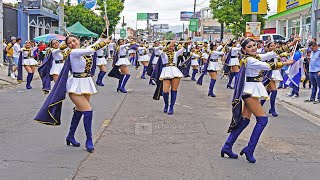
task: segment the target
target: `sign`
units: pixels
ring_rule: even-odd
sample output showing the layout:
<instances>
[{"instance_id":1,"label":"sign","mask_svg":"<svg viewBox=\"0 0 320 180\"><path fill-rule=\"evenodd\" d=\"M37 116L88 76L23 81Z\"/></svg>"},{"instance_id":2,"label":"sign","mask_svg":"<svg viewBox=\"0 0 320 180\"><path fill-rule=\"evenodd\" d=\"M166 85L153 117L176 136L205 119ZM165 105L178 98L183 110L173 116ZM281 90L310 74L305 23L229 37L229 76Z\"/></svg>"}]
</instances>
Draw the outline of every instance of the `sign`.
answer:
<instances>
[{"instance_id":1,"label":"sign","mask_svg":"<svg viewBox=\"0 0 320 180\"><path fill-rule=\"evenodd\" d=\"M219 26L203 26L203 34L220 34L221 32L221 27Z\"/></svg>"},{"instance_id":2,"label":"sign","mask_svg":"<svg viewBox=\"0 0 320 180\"><path fill-rule=\"evenodd\" d=\"M246 31L245 35L247 38L251 38L255 40L259 40L260 38L261 26L261 22L246 22Z\"/></svg>"},{"instance_id":3,"label":"sign","mask_svg":"<svg viewBox=\"0 0 320 180\"><path fill-rule=\"evenodd\" d=\"M192 19L193 13L194 12L187 11L181 11L180 14L180 21L190 21L191 17ZM199 10L197 13L196 11L195 17L196 19L200 19L201 17L201 13Z\"/></svg>"},{"instance_id":4,"label":"sign","mask_svg":"<svg viewBox=\"0 0 320 180\"><path fill-rule=\"evenodd\" d=\"M78 4L84 4L84 7L88 9L92 9L96 4L96 0L78 0Z\"/></svg>"},{"instance_id":5,"label":"sign","mask_svg":"<svg viewBox=\"0 0 320 180\"><path fill-rule=\"evenodd\" d=\"M197 32L198 28L198 19L191 19L190 21L189 30L192 32Z\"/></svg>"},{"instance_id":6,"label":"sign","mask_svg":"<svg viewBox=\"0 0 320 180\"><path fill-rule=\"evenodd\" d=\"M122 28L120 31L120 36L121 38L125 38L126 36L126 29Z\"/></svg>"},{"instance_id":7,"label":"sign","mask_svg":"<svg viewBox=\"0 0 320 180\"><path fill-rule=\"evenodd\" d=\"M158 13L147 13L147 19L150 20L154 21L158 21Z\"/></svg>"},{"instance_id":8,"label":"sign","mask_svg":"<svg viewBox=\"0 0 320 180\"><path fill-rule=\"evenodd\" d=\"M315 11L315 16L317 20L320 19L320 9L319 9Z\"/></svg>"},{"instance_id":9,"label":"sign","mask_svg":"<svg viewBox=\"0 0 320 180\"><path fill-rule=\"evenodd\" d=\"M23 2L23 4L24 8L29 9L40 9L41 7L41 0L26 0L21 2Z\"/></svg>"},{"instance_id":10,"label":"sign","mask_svg":"<svg viewBox=\"0 0 320 180\"><path fill-rule=\"evenodd\" d=\"M137 13L137 20L147 20L148 18L148 13Z\"/></svg>"},{"instance_id":11,"label":"sign","mask_svg":"<svg viewBox=\"0 0 320 180\"><path fill-rule=\"evenodd\" d=\"M278 0L277 5L277 13L280 13L290 9L304 5L312 2L312 0Z\"/></svg>"},{"instance_id":12,"label":"sign","mask_svg":"<svg viewBox=\"0 0 320 180\"><path fill-rule=\"evenodd\" d=\"M267 14L267 0L242 0L242 14Z\"/></svg>"},{"instance_id":13,"label":"sign","mask_svg":"<svg viewBox=\"0 0 320 180\"><path fill-rule=\"evenodd\" d=\"M169 24L155 24L154 27L156 29L169 29Z\"/></svg>"}]
</instances>

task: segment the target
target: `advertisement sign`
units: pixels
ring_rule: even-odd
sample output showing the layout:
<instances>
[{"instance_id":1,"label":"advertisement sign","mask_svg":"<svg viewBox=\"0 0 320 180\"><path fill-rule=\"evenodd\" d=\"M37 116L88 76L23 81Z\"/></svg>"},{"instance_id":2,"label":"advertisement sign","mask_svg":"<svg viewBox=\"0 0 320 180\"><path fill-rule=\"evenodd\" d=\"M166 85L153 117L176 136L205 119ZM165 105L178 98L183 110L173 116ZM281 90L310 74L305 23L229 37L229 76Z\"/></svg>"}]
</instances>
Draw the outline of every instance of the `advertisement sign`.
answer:
<instances>
[{"instance_id":1,"label":"advertisement sign","mask_svg":"<svg viewBox=\"0 0 320 180\"><path fill-rule=\"evenodd\" d=\"M122 28L120 31L120 36L121 38L125 38L126 36L126 29Z\"/></svg>"},{"instance_id":2,"label":"advertisement sign","mask_svg":"<svg viewBox=\"0 0 320 180\"><path fill-rule=\"evenodd\" d=\"M313 1L311 0L278 0L277 5L277 13L280 13L293 8L304 5L308 3L310 3Z\"/></svg>"},{"instance_id":3,"label":"advertisement sign","mask_svg":"<svg viewBox=\"0 0 320 180\"><path fill-rule=\"evenodd\" d=\"M242 14L267 14L267 0L242 0Z\"/></svg>"},{"instance_id":4,"label":"advertisement sign","mask_svg":"<svg viewBox=\"0 0 320 180\"><path fill-rule=\"evenodd\" d=\"M190 21L189 30L192 32L197 32L198 28L198 19L191 19Z\"/></svg>"},{"instance_id":5,"label":"advertisement sign","mask_svg":"<svg viewBox=\"0 0 320 180\"><path fill-rule=\"evenodd\" d=\"M260 38L261 26L261 22L246 22L246 31L245 35L247 38L251 38L255 40L259 40Z\"/></svg>"},{"instance_id":6,"label":"advertisement sign","mask_svg":"<svg viewBox=\"0 0 320 180\"><path fill-rule=\"evenodd\" d=\"M27 0L23 1L23 4L24 8L29 9L40 9L41 7L41 0Z\"/></svg>"},{"instance_id":7,"label":"advertisement sign","mask_svg":"<svg viewBox=\"0 0 320 180\"><path fill-rule=\"evenodd\" d=\"M219 26L203 26L203 34L220 34L221 32L221 27Z\"/></svg>"},{"instance_id":8,"label":"advertisement sign","mask_svg":"<svg viewBox=\"0 0 320 180\"><path fill-rule=\"evenodd\" d=\"M78 0L78 4L84 4L84 7L88 9L89 9L93 8L96 4L96 0Z\"/></svg>"},{"instance_id":9,"label":"advertisement sign","mask_svg":"<svg viewBox=\"0 0 320 180\"><path fill-rule=\"evenodd\" d=\"M187 11L181 11L180 14L180 21L190 21L191 17L192 19L193 13L194 12ZM201 17L201 12L199 11L195 13L195 17L196 19L200 19Z\"/></svg>"},{"instance_id":10,"label":"advertisement sign","mask_svg":"<svg viewBox=\"0 0 320 180\"><path fill-rule=\"evenodd\" d=\"M158 21L158 13L147 13L147 18L150 20L154 21Z\"/></svg>"}]
</instances>

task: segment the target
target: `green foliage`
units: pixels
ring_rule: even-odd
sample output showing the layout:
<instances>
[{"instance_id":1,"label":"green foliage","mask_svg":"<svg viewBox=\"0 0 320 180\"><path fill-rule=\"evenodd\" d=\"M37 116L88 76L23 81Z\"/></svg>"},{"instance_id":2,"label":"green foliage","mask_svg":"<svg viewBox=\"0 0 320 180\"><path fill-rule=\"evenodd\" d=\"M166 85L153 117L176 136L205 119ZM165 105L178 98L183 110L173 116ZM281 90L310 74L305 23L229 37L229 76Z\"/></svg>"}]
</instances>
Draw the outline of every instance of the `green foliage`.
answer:
<instances>
[{"instance_id":1,"label":"green foliage","mask_svg":"<svg viewBox=\"0 0 320 180\"><path fill-rule=\"evenodd\" d=\"M121 18L119 15L123 11L124 7L124 1L126 0L106 0L107 8L107 14L109 21L110 26L109 27L109 32L113 33L114 29L119 22ZM97 4L101 7L98 9L102 11L101 14L103 16L105 15L104 6L104 0L97 0Z\"/></svg>"},{"instance_id":2,"label":"green foliage","mask_svg":"<svg viewBox=\"0 0 320 180\"><path fill-rule=\"evenodd\" d=\"M225 23L228 29L232 30L232 34L238 37L243 35L245 33L246 27L246 22L251 22L251 15L242 15L242 0L234 0L233 3L230 3L230 0L210 0L210 7L213 11L213 18L218 20L219 23ZM258 15L258 21L261 22L261 29L263 29L264 28L266 19L265 20L264 15ZM268 9L269 11L269 6Z\"/></svg>"},{"instance_id":3,"label":"green foliage","mask_svg":"<svg viewBox=\"0 0 320 180\"><path fill-rule=\"evenodd\" d=\"M96 33L99 34L104 31L105 27L105 23L104 19L100 16L96 15L93 11L90 10L85 8L82 4L80 4L76 6L65 6L65 20L67 24L67 28L68 27L79 21L81 24L91 31Z\"/></svg>"}]
</instances>

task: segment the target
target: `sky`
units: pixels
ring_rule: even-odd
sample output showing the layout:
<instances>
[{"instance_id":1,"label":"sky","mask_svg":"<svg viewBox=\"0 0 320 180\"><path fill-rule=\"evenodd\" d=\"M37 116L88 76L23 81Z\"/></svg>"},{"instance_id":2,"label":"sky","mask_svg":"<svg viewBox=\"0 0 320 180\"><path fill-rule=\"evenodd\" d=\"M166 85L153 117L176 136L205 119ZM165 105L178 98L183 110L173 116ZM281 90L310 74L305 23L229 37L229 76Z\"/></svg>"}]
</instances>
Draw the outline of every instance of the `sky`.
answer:
<instances>
[{"instance_id":1,"label":"sky","mask_svg":"<svg viewBox=\"0 0 320 180\"><path fill-rule=\"evenodd\" d=\"M136 17L137 17L136 13L159 13L159 22L150 22L152 23L159 24L180 25L188 22L180 21L180 11L193 11L194 0L125 0L124 9L121 16L125 16L125 21L127 25L135 29L136 25L138 29L146 27L146 21L138 21L136 24ZM209 6L210 0L197 0L196 12L203 8ZM277 0L267 0L269 4L270 8L270 13L276 13L276 6Z\"/></svg>"},{"instance_id":2,"label":"sky","mask_svg":"<svg viewBox=\"0 0 320 180\"><path fill-rule=\"evenodd\" d=\"M188 22L180 21L180 11L193 11L194 0L125 0L125 6L124 10L121 15L121 23L123 15L125 17L125 21L129 27L136 28L146 28L146 21L136 21L137 13L159 13L159 22L150 22L157 24L169 24L170 26L177 25L181 25ZM202 8L209 6L210 0L196 0L197 4L196 11L198 11ZM270 12L274 14L276 11L276 6L277 0L267 0L271 9ZM15 2L18 0L4 0L4 2ZM118 26L120 28L120 22ZM71 0L74 1L76 0Z\"/></svg>"}]
</instances>

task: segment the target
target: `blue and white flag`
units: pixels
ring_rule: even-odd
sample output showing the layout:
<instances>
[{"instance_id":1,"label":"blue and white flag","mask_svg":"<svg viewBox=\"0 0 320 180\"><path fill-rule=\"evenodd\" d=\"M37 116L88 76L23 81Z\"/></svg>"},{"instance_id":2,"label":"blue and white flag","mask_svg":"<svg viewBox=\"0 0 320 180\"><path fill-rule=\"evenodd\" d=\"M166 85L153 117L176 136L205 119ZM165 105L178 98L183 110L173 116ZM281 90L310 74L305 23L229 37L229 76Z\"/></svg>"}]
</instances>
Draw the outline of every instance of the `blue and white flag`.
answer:
<instances>
[{"instance_id":1,"label":"blue and white flag","mask_svg":"<svg viewBox=\"0 0 320 180\"><path fill-rule=\"evenodd\" d=\"M300 82L302 74L301 75L302 61L302 52L300 51L296 51L293 57L293 59L295 62L291 65L289 67L287 71L286 70L286 74L288 74L288 80L286 82L287 85L290 85L292 82L295 86L299 87Z\"/></svg>"}]
</instances>

